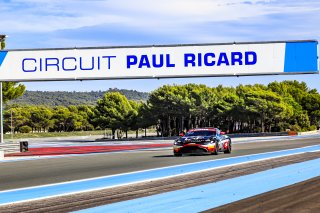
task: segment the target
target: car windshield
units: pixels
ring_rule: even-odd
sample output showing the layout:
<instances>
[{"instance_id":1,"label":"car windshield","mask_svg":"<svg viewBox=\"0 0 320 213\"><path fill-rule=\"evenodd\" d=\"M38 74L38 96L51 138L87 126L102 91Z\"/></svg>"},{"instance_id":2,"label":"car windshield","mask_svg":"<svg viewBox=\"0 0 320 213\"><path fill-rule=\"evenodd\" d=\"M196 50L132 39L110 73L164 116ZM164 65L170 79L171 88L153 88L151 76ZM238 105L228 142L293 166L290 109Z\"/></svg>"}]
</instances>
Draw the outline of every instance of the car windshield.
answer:
<instances>
[{"instance_id":1,"label":"car windshield","mask_svg":"<svg viewBox=\"0 0 320 213\"><path fill-rule=\"evenodd\" d=\"M192 136L215 136L216 132L214 131L192 131L187 133L186 133L185 137Z\"/></svg>"}]
</instances>

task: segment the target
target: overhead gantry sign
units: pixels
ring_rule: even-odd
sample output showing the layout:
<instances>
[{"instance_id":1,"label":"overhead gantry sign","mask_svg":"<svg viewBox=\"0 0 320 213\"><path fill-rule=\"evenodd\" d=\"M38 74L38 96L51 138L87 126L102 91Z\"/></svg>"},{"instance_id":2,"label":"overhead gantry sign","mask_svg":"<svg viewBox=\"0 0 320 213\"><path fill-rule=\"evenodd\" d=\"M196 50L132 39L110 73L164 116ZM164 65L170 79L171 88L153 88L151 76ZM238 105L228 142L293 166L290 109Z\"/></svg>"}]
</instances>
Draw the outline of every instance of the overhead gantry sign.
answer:
<instances>
[{"instance_id":1,"label":"overhead gantry sign","mask_svg":"<svg viewBox=\"0 0 320 213\"><path fill-rule=\"evenodd\" d=\"M198 77L229 76L264 75L299 74L311 74L318 73L318 42L313 40L306 41L294 41L272 42L213 44L169 45L153 46L109 47L85 48L47 49L14 50L0 51L0 81L40 81L73 80L116 79L136 79L159 78Z\"/></svg>"}]
</instances>

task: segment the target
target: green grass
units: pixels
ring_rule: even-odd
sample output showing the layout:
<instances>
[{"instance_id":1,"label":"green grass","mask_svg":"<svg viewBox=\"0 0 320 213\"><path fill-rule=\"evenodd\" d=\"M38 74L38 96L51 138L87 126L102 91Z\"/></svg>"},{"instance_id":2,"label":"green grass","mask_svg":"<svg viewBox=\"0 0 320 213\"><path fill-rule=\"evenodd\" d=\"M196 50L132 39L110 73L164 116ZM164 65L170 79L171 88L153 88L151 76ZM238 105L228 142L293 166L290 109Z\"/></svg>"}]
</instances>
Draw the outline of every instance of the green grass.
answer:
<instances>
[{"instance_id":1,"label":"green grass","mask_svg":"<svg viewBox=\"0 0 320 213\"><path fill-rule=\"evenodd\" d=\"M106 131L100 130L98 131L83 131L65 132L49 132L31 133L19 133L13 134L13 138L11 134L6 134L4 135L4 139L9 139L14 138L12 139L30 138L36 138L55 137L60 137L77 136L81 136L100 135L104 135L104 132Z\"/></svg>"},{"instance_id":2,"label":"green grass","mask_svg":"<svg viewBox=\"0 0 320 213\"><path fill-rule=\"evenodd\" d=\"M29 133L17 133L12 135L10 134L4 134L4 139L12 139L33 138L37 138L56 137L64 137L81 136L100 135L104 135L105 133L111 135L111 130L96 130L94 131L84 131L64 132L43 132L37 133L39 132ZM147 132L149 133L153 133L156 132L152 129L147 129ZM143 135L144 134L144 130L140 130L139 132L139 136ZM128 134L135 134L135 131L128 131ZM123 137L125 136L125 132L123 132Z\"/></svg>"}]
</instances>

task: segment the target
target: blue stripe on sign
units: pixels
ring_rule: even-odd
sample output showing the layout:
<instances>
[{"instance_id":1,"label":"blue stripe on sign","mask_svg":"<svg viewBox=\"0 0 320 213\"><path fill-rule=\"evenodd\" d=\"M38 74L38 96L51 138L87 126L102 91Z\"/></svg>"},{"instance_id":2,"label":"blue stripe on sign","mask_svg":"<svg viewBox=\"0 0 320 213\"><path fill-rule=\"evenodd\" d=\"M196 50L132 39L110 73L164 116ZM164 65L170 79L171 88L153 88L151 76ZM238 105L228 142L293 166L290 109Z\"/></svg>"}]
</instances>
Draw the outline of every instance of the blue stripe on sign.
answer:
<instances>
[{"instance_id":1,"label":"blue stripe on sign","mask_svg":"<svg viewBox=\"0 0 320 213\"><path fill-rule=\"evenodd\" d=\"M295 154L316 151L320 151L320 145L316 145L314 146L304 147L295 149L278 151L269 153L263 153L217 160L212 160L182 165L135 172L91 179L68 182L49 185L5 191L0 192L0 205L1 205L30 200L42 199L48 197L58 196L75 193L112 187L140 182L147 181L195 172L203 171L209 169L216 169L216 168L250 162L258 160L263 160L275 157L280 157Z\"/></svg>"},{"instance_id":2,"label":"blue stripe on sign","mask_svg":"<svg viewBox=\"0 0 320 213\"><path fill-rule=\"evenodd\" d=\"M316 42L298 42L286 43L285 58L284 72L317 72L318 70L318 61L317 50L318 42L314 41Z\"/></svg>"},{"instance_id":3,"label":"blue stripe on sign","mask_svg":"<svg viewBox=\"0 0 320 213\"><path fill-rule=\"evenodd\" d=\"M6 51L0 51L0 66L1 66L8 52Z\"/></svg>"},{"instance_id":4,"label":"blue stripe on sign","mask_svg":"<svg viewBox=\"0 0 320 213\"><path fill-rule=\"evenodd\" d=\"M189 212L198 212L203 211L230 203L277 189L310 179L315 177L320 176L320 159L318 159L309 161L286 166L273 169L257 173L230 179L218 182L180 190L127 201L107 205L78 211L78 212L89 213L94 212L96 213L113 212L180 212L184 213Z\"/></svg>"}]
</instances>

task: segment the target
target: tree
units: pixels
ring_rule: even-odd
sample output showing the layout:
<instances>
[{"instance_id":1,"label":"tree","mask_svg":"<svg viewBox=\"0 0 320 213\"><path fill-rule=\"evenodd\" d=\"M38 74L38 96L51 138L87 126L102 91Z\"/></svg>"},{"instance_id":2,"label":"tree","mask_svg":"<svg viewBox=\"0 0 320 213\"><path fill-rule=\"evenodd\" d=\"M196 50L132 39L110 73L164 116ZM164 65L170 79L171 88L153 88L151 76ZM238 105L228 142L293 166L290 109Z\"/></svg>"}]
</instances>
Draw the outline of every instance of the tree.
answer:
<instances>
[{"instance_id":1,"label":"tree","mask_svg":"<svg viewBox=\"0 0 320 213\"><path fill-rule=\"evenodd\" d=\"M222 85L218 85L217 90L219 99L213 103L209 109L210 111L210 116L213 120L213 123L225 131L232 133L235 131L243 131L243 124L247 124L250 125L250 118L251 118L250 114L246 111L244 103L244 99L236 93L236 89L232 87L222 87ZM247 129L246 131L251 131Z\"/></svg>"},{"instance_id":2,"label":"tree","mask_svg":"<svg viewBox=\"0 0 320 213\"><path fill-rule=\"evenodd\" d=\"M10 100L15 99L23 95L25 91L25 85L17 83L18 82L3 82L3 102L5 103L9 101Z\"/></svg>"},{"instance_id":3,"label":"tree","mask_svg":"<svg viewBox=\"0 0 320 213\"><path fill-rule=\"evenodd\" d=\"M68 108L63 106L58 106L60 107L55 107L53 110L53 115L52 117L54 125L50 130L51 131L56 131L60 132L62 131L66 131L70 130L67 128L69 127L68 122L68 118L69 118L71 113L70 112Z\"/></svg>"},{"instance_id":4,"label":"tree","mask_svg":"<svg viewBox=\"0 0 320 213\"><path fill-rule=\"evenodd\" d=\"M30 120L31 126L32 127L38 130L39 132L48 130L50 126L51 128L53 124L53 123L51 119L53 115L52 110L45 106L37 106L31 108L31 113L30 111L31 116Z\"/></svg>"},{"instance_id":5,"label":"tree","mask_svg":"<svg viewBox=\"0 0 320 213\"><path fill-rule=\"evenodd\" d=\"M187 112L188 113L190 109L190 104L191 104L186 86L170 86L166 85L159 88L151 93L149 97L148 103L148 107L151 111L151 114L155 115L158 118L162 136L170 136L177 133L178 131L182 129L184 125L182 121L184 116L188 116Z\"/></svg>"},{"instance_id":6,"label":"tree","mask_svg":"<svg viewBox=\"0 0 320 213\"><path fill-rule=\"evenodd\" d=\"M213 120L209 115L210 113L209 108L213 106L218 100L216 90L205 85L188 84L183 86L177 85L170 86L166 85L159 88L151 93L149 97L148 104L152 113L158 118L162 136L178 135L180 131L188 130L191 128L209 126L213 125Z\"/></svg>"},{"instance_id":7,"label":"tree","mask_svg":"<svg viewBox=\"0 0 320 213\"><path fill-rule=\"evenodd\" d=\"M86 128L86 126L89 126L87 118L86 117L88 116L83 116L83 112L79 113L79 111L77 107L72 105L68 107L61 106L57 107L55 107L53 111L54 115L53 114L54 127L50 130L57 131L73 131L82 130Z\"/></svg>"},{"instance_id":8,"label":"tree","mask_svg":"<svg viewBox=\"0 0 320 213\"><path fill-rule=\"evenodd\" d=\"M218 102L216 90L214 88L210 88L205 85L202 85L188 84L187 87L188 92L190 101L189 109L190 113L188 121L188 128L186 129L189 129L191 124L191 128L198 127L211 126L212 124L212 119L209 115L210 113L209 109L213 106Z\"/></svg>"},{"instance_id":9,"label":"tree","mask_svg":"<svg viewBox=\"0 0 320 213\"><path fill-rule=\"evenodd\" d=\"M94 114L94 107L92 106L81 105L77 107L78 111L78 114L82 116L83 120L82 118L81 130L86 130L84 131L93 130L94 128L94 126L92 124L92 119L93 119L95 115Z\"/></svg>"},{"instance_id":10,"label":"tree","mask_svg":"<svg viewBox=\"0 0 320 213\"><path fill-rule=\"evenodd\" d=\"M248 132L281 131L288 129L299 131L313 130L320 125L320 94L314 89L309 89L304 82L290 81L273 82L266 86L258 84L252 85L241 85L235 88L219 86L213 88L203 85L190 84L182 85L162 86L151 93L147 102L130 101L123 95L118 92L108 92L98 101L96 106L81 105L77 106L60 106L52 108L46 106L14 105L8 106L9 110L5 110L5 131L11 131L11 110L14 131L25 132L29 129L41 131L46 131L49 127L50 131L71 131L107 128L111 129L114 136L116 130L125 131L127 136L128 130L136 130L156 125L158 134L164 136L177 135L180 131L198 127L213 126L229 132Z\"/></svg>"},{"instance_id":11,"label":"tree","mask_svg":"<svg viewBox=\"0 0 320 213\"><path fill-rule=\"evenodd\" d=\"M157 116L151 108L151 106L147 103L143 103L140 107L138 113L138 117L137 126L145 129L145 136L147 136L146 133L146 129L151 126L159 124L158 123L158 118ZM157 135L158 136L160 136L160 130L159 126L156 127Z\"/></svg>"},{"instance_id":12,"label":"tree","mask_svg":"<svg viewBox=\"0 0 320 213\"><path fill-rule=\"evenodd\" d=\"M16 106L12 106L4 112L4 131L7 132L11 130L11 127L15 133L20 131L19 129L23 126L27 126L31 125L29 123L31 115L30 114L30 108L27 106L19 107L21 106L14 105ZM11 124L11 118L12 120L12 127ZM12 113L12 118L11 116Z\"/></svg>"},{"instance_id":13,"label":"tree","mask_svg":"<svg viewBox=\"0 0 320 213\"><path fill-rule=\"evenodd\" d=\"M23 95L23 94L25 90L25 86L16 82L3 82L2 86L3 98L3 102L5 103L10 100L15 99ZM5 39L1 40L1 50L5 48Z\"/></svg>"},{"instance_id":14,"label":"tree","mask_svg":"<svg viewBox=\"0 0 320 213\"><path fill-rule=\"evenodd\" d=\"M266 126L270 132L273 124L284 118L292 115L292 111L290 111L285 104L283 98L263 85L257 84L253 86L243 86L241 85L237 87L237 91L240 97L244 99L246 110L254 115L259 119L261 127L261 132L265 132Z\"/></svg>"},{"instance_id":15,"label":"tree","mask_svg":"<svg viewBox=\"0 0 320 213\"><path fill-rule=\"evenodd\" d=\"M131 108L125 116L123 124L121 125L123 130L125 131L126 137L127 139L128 137L128 130L132 129L137 131L136 133L138 133L137 122L138 120L138 113L140 106L140 104L139 103L135 101L130 100L128 101L131 107ZM136 135L137 137L137 134Z\"/></svg>"},{"instance_id":16,"label":"tree","mask_svg":"<svg viewBox=\"0 0 320 213\"><path fill-rule=\"evenodd\" d=\"M105 94L103 98L97 101L97 105L95 109L96 118L94 119L94 123L101 128L111 128L112 132L113 138L115 138L115 131L124 127L125 123L132 112L133 110L128 100L125 96L118 92L109 92Z\"/></svg>"},{"instance_id":17,"label":"tree","mask_svg":"<svg viewBox=\"0 0 320 213\"><path fill-rule=\"evenodd\" d=\"M307 130L311 129L310 123L315 128L320 126L320 113L319 109L320 105L320 96L318 92L314 89L310 90L307 86L305 82L300 82L296 81L271 82L268 86L273 91L274 91L284 98L285 102L292 106L294 112L292 117L289 117L285 123L287 128L294 127L293 129L303 130Z\"/></svg>"},{"instance_id":18,"label":"tree","mask_svg":"<svg viewBox=\"0 0 320 213\"><path fill-rule=\"evenodd\" d=\"M302 99L302 107L307 111L311 125L318 127L320 126L320 96L318 93L310 92L311 93L307 93Z\"/></svg>"},{"instance_id":19,"label":"tree","mask_svg":"<svg viewBox=\"0 0 320 213\"><path fill-rule=\"evenodd\" d=\"M5 49L6 43L5 42L5 38L1 38L1 48L0 46L1 50ZM5 37L5 36L4 35L4 37Z\"/></svg>"}]
</instances>

